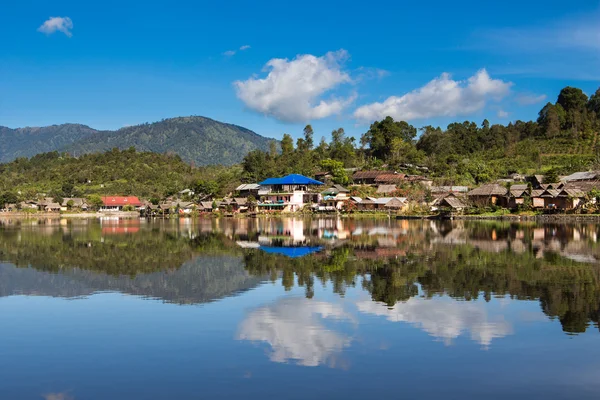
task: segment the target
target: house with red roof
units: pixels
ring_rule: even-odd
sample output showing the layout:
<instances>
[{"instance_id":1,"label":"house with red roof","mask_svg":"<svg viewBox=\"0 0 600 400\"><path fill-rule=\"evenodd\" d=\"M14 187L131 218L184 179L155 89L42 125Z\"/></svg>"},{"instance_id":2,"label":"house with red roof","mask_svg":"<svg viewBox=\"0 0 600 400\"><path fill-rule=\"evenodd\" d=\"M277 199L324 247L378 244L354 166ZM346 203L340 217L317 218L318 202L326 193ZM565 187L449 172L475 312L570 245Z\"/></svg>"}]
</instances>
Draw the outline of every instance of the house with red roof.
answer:
<instances>
[{"instance_id":1,"label":"house with red roof","mask_svg":"<svg viewBox=\"0 0 600 400\"><path fill-rule=\"evenodd\" d=\"M113 211L123 211L124 207L129 206L133 207L136 211L143 205L137 196L103 196L102 198L103 204L100 209L100 211L108 212Z\"/></svg>"}]
</instances>

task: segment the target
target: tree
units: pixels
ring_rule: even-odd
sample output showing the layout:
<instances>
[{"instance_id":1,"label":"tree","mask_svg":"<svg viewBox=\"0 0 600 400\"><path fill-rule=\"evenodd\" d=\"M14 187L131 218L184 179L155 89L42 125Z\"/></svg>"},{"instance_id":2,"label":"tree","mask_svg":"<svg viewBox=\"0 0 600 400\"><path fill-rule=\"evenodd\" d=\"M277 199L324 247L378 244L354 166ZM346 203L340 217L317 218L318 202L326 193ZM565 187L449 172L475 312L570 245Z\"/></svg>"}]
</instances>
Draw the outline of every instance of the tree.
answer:
<instances>
[{"instance_id":1,"label":"tree","mask_svg":"<svg viewBox=\"0 0 600 400\"><path fill-rule=\"evenodd\" d=\"M342 162L336 160L330 159L322 160L320 164L321 168L327 171L331 174L333 178L332 177L333 182L339 184L343 185L347 184L349 180L345 170Z\"/></svg>"},{"instance_id":2,"label":"tree","mask_svg":"<svg viewBox=\"0 0 600 400\"><path fill-rule=\"evenodd\" d=\"M304 135L304 141L308 150L312 150L314 145L313 138L314 132L312 126L309 124L308 126L307 124L303 131Z\"/></svg>"},{"instance_id":3,"label":"tree","mask_svg":"<svg viewBox=\"0 0 600 400\"><path fill-rule=\"evenodd\" d=\"M96 194L92 194L87 197L87 202L94 210L98 210L104 203L100 195Z\"/></svg>"},{"instance_id":4,"label":"tree","mask_svg":"<svg viewBox=\"0 0 600 400\"><path fill-rule=\"evenodd\" d=\"M559 179L558 175L558 171L554 168L547 171L544 176L543 181L544 184L553 183L557 183Z\"/></svg>"},{"instance_id":5,"label":"tree","mask_svg":"<svg viewBox=\"0 0 600 400\"><path fill-rule=\"evenodd\" d=\"M288 157L293 153L294 149L293 139L292 139L291 135L287 134L284 134L281 143L282 155L286 157Z\"/></svg>"},{"instance_id":6,"label":"tree","mask_svg":"<svg viewBox=\"0 0 600 400\"><path fill-rule=\"evenodd\" d=\"M317 159L321 160L327 158L329 150L329 147L326 141L325 137L322 137L318 146L314 149L316 156L317 154Z\"/></svg>"},{"instance_id":7,"label":"tree","mask_svg":"<svg viewBox=\"0 0 600 400\"><path fill-rule=\"evenodd\" d=\"M397 138L411 144L416 136L417 130L411 125L404 121L395 122L393 118L388 116L383 121L376 121L371 125L369 129L361 138L362 145L368 145L372 156L384 160L389 156L389 150L393 140Z\"/></svg>"},{"instance_id":8,"label":"tree","mask_svg":"<svg viewBox=\"0 0 600 400\"><path fill-rule=\"evenodd\" d=\"M12 192L5 192L0 195L0 207L4 206L6 204L14 204L18 203L18 198L16 194Z\"/></svg>"},{"instance_id":9,"label":"tree","mask_svg":"<svg viewBox=\"0 0 600 400\"><path fill-rule=\"evenodd\" d=\"M273 140L269 142L269 155L273 158L274 158L278 155L277 142L274 140Z\"/></svg>"},{"instance_id":10,"label":"tree","mask_svg":"<svg viewBox=\"0 0 600 400\"><path fill-rule=\"evenodd\" d=\"M600 116L600 88L598 88L595 93L591 96L588 102L588 110L591 112L595 112L597 116Z\"/></svg>"},{"instance_id":11,"label":"tree","mask_svg":"<svg viewBox=\"0 0 600 400\"><path fill-rule=\"evenodd\" d=\"M66 205L69 210L71 210L72 209L74 205L74 201L71 199L72 200L68 200Z\"/></svg>"},{"instance_id":12,"label":"tree","mask_svg":"<svg viewBox=\"0 0 600 400\"><path fill-rule=\"evenodd\" d=\"M561 90L557 100L557 104L561 105L566 112L575 111L583 112L586 107L588 100L587 96L581 89L567 86Z\"/></svg>"},{"instance_id":13,"label":"tree","mask_svg":"<svg viewBox=\"0 0 600 400\"><path fill-rule=\"evenodd\" d=\"M542 131L547 138L554 138L560 134L560 129L563 122L564 124L564 110L561 105L554 105L549 102L540 110L538 119L537 121Z\"/></svg>"},{"instance_id":14,"label":"tree","mask_svg":"<svg viewBox=\"0 0 600 400\"><path fill-rule=\"evenodd\" d=\"M69 182L66 182L62 184L62 188L61 186L63 196L69 197L73 197L74 186L73 183Z\"/></svg>"}]
</instances>

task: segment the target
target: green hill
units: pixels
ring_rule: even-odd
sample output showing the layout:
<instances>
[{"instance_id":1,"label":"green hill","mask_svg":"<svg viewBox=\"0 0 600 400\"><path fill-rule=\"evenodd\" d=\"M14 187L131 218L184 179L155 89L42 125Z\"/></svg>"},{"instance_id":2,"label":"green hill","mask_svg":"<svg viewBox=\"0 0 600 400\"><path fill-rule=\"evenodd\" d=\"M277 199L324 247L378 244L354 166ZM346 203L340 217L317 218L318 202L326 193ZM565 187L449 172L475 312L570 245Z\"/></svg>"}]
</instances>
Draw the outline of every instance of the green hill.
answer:
<instances>
[{"instance_id":1,"label":"green hill","mask_svg":"<svg viewBox=\"0 0 600 400\"><path fill-rule=\"evenodd\" d=\"M146 151L158 153L174 153L180 156L184 161L193 162L197 165L206 165L217 164L228 165L239 163L248 152L258 149L267 150L270 139L261 136L243 127L219 122L208 118L192 116L167 119L159 122L128 127L113 131L99 131L66 147L65 150L76 155L87 153L103 152L116 147L123 150L134 146L138 151Z\"/></svg>"},{"instance_id":2,"label":"green hill","mask_svg":"<svg viewBox=\"0 0 600 400\"><path fill-rule=\"evenodd\" d=\"M98 131L87 126L78 124L64 124L44 127L28 127L13 129L0 126L0 162L8 162L20 157L30 157L38 154L57 150L90 136Z\"/></svg>"},{"instance_id":3,"label":"green hill","mask_svg":"<svg viewBox=\"0 0 600 400\"><path fill-rule=\"evenodd\" d=\"M171 153L179 155L184 161L202 165L218 164L229 165L239 163L248 152L255 150L267 150L270 139L261 136L252 131L242 127L213 120L205 117L192 116L167 119L159 122L126 127L115 131L99 131L83 125L73 124L56 125L38 128L24 128L12 129L0 126L0 162L9 162L19 157L29 157L42 153L54 151L68 152L78 156L83 154L105 152L113 148L126 149L133 147L140 151L160 153Z\"/></svg>"}]
</instances>

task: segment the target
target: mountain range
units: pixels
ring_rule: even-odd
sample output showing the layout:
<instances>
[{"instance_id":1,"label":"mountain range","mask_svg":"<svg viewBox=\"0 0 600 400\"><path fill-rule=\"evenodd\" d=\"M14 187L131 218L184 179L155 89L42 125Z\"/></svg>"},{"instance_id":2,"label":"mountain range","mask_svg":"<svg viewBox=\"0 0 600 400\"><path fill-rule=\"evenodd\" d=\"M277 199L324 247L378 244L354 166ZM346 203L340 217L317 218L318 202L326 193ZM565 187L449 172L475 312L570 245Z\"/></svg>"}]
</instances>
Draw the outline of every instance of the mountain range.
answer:
<instances>
[{"instance_id":1,"label":"mountain range","mask_svg":"<svg viewBox=\"0 0 600 400\"><path fill-rule=\"evenodd\" d=\"M0 162L9 162L20 157L30 157L40 153L53 151L68 152L75 156L86 153L104 152L113 148L124 149L134 147L139 151L147 151L159 153L176 153L185 161L201 165L219 164L228 165L239 163L248 152L258 149L267 150L271 139L262 136L250 130L233 124L229 124L198 116L191 116L166 119L158 122L126 127L114 131L94 129L88 126L79 124L65 124L42 127L29 127L13 129L0 126Z\"/></svg>"}]
</instances>

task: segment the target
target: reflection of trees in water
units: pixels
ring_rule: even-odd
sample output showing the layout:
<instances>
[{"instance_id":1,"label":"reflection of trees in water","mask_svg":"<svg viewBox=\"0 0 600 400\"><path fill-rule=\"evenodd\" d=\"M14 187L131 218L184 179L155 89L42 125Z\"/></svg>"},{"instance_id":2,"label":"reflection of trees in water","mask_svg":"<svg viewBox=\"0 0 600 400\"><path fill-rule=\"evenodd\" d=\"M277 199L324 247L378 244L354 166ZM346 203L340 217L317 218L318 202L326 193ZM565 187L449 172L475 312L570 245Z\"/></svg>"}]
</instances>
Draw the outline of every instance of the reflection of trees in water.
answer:
<instances>
[{"instance_id":1,"label":"reflection of trees in water","mask_svg":"<svg viewBox=\"0 0 600 400\"><path fill-rule=\"evenodd\" d=\"M0 258L13 264L0 264L0 296L9 296L17 293L65 297L86 296L98 291L114 291L154 298L181 304L194 304L203 303L234 294L254 287L262 281L262 277L250 275L244 268L242 254L229 239L220 234L200 235L192 239L163 231L140 231L133 235L104 236L92 229L74 233L66 229L55 229L49 234L42 235L36 230L2 231L0 238Z\"/></svg>"},{"instance_id":2,"label":"reflection of trees in water","mask_svg":"<svg viewBox=\"0 0 600 400\"><path fill-rule=\"evenodd\" d=\"M266 276L274 281L280 278L285 289L290 290L295 284L304 287L308 298L314 297L314 285L330 282L334 292L341 295L360 281L373 300L390 306L417 296L419 285L425 297L440 294L467 300L507 294L517 299L539 299L542 309L548 316L559 319L566 332L583 332L591 320L597 324L600 305L600 279L598 265L573 261L573 254L598 258L600 246L594 242L599 233L596 225L537 224L485 223L447 221L436 224L409 224L405 235L394 225L394 236L379 227L382 233L354 235L337 247L306 257L293 259L256 250L245 250L235 245L235 240L257 236L251 230L237 231L232 228L229 235L218 230L204 233L182 234L175 229L141 229L133 235L104 235L100 227L92 224L84 228L54 226L50 229L9 229L0 231L0 258L17 265L60 274L22 276L20 281L25 288L28 282L36 282L32 287L65 285L65 292L86 294L91 290L117 290L184 303L201 302L252 286ZM82 283L72 287L58 278L65 276ZM193 265L199 256L216 268ZM0 292L11 293L11 288L0 282ZM386 240L380 243L383 234Z\"/></svg>"},{"instance_id":3,"label":"reflection of trees in water","mask_svg":"<svg viewBox=\"0 0 600 400\"><path fill-rule=\"evenodd\" d=\"M293 287L295 276L299 286L305 286L307 297L313 296L314 277L323 283L331 282L335 293L343 295L347 286L354 286L358 275L363 276L362 287L371 294L372 300L385 303L389 308L398 302L403 302L418 294L418 284L422 287L424 295L430 297L441 293L455 298L471 300L481 297L488 301L495 295L509 295L517 299L539 299L543 310L550 317L559 318L565 331L575 333L585 331L590 321L598 325L598 311L600 307L600 277L598 267L594 265L579 263L549 252L541 259L528 252L518 254L508 250L496 253L485 252L466 244L457 246L438 245L430 246L423 245L419 254L411 251L408 256L385 259L356 258L354 249L344 247L331 250L325 255L315 255L291 260L284 257L253 251L244 256L246 267L250 272L269 276L274 280L281 273L286 291Z\"/></svg>"}]
</instances>

